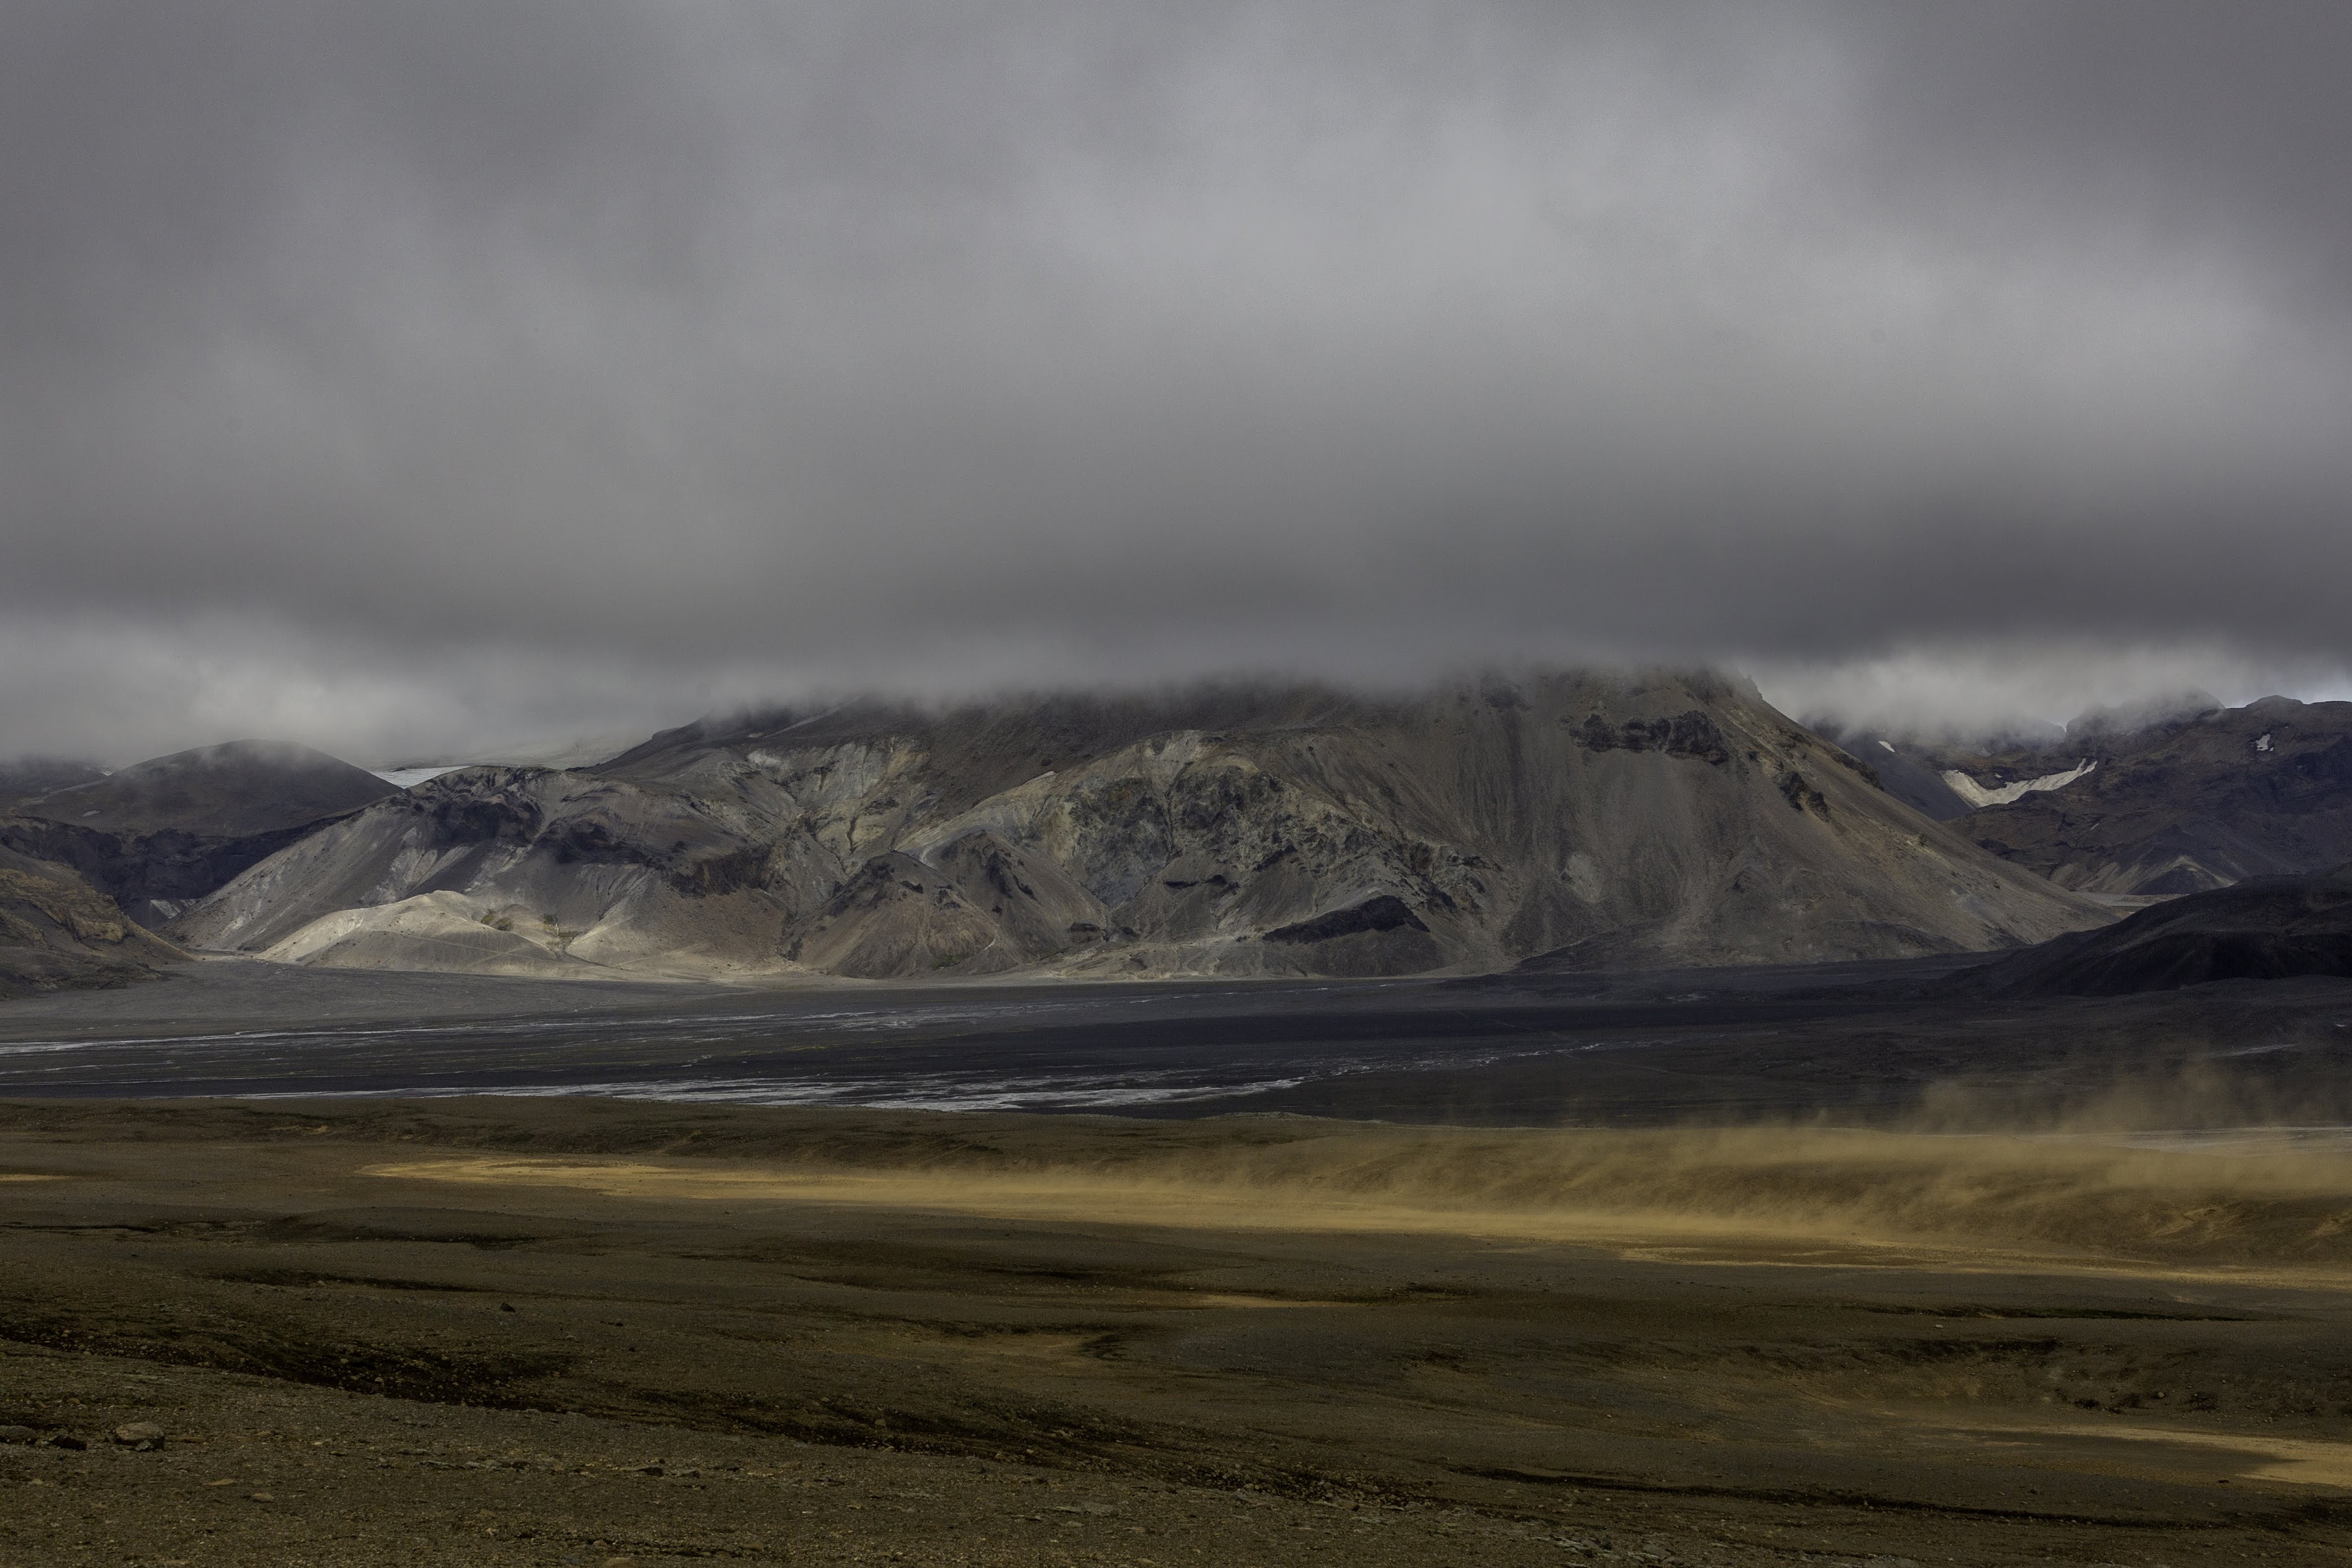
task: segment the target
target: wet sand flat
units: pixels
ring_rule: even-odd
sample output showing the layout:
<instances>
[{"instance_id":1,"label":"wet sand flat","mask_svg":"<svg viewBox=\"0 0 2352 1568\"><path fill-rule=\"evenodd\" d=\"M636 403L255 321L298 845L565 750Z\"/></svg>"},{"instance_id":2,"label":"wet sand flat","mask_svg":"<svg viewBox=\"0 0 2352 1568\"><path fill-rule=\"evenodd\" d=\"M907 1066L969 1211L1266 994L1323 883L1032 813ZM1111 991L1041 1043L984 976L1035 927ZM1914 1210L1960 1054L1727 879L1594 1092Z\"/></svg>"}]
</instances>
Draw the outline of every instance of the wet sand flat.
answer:
<instances>
[{"instance_id":1,"label":"wet sand flat","mask_svg":"<svg viewBox=\"0 0 2352 1568\"><path fill-rule=\"evenodd\" d=\"M2332 1562L2352 1536L2352 1167L2336 1152L2222 1155L2100 1142L1775 1133L1510 1133L1231 1117L1196 1123L506 1100L0 1105L0 1418L36 1438L0 1447L10 1521L0 1563L1263 1563ZM108 1435L131 1420L165 1427L162 1448L136 1452Z\"/></svg>"}]
</instances>

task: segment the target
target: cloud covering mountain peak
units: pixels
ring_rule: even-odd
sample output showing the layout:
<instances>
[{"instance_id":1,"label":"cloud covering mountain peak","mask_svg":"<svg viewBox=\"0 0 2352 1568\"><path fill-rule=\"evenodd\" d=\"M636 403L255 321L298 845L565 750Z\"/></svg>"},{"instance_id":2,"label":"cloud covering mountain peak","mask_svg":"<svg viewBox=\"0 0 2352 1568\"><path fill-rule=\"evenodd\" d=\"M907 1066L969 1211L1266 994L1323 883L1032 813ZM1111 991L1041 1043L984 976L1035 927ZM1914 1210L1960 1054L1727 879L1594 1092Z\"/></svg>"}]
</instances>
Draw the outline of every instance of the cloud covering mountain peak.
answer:
<instances>
[{"instance_id":1,"label":"cloud covering mountain peak","mask_svg":"<svg viewBox=\"0 0 2352 1568\"><path fill-rule=\"evenodd\" d=\"M2335 587L2346 575L2348 220L2336 180L2352 123L2326 68L2352 39L2334 7L2082 4L1889 11L1833 5L304 5L241 1L181 18L105 4L29 5L0 24L0 130L26 152L0 179L0 529L8 744L136 752L273 725L356 751L400 751L457 734L613 727L763 695L1166 680L1256 668L1381 682L1492 660L1703 659L1821 671L2060 642L2211 651L2164 684L2228 685L2232 668L2326 683L2347 662ZM117 737L140 713L217 713L209 733Z\"/></svg>"}]
</instances>

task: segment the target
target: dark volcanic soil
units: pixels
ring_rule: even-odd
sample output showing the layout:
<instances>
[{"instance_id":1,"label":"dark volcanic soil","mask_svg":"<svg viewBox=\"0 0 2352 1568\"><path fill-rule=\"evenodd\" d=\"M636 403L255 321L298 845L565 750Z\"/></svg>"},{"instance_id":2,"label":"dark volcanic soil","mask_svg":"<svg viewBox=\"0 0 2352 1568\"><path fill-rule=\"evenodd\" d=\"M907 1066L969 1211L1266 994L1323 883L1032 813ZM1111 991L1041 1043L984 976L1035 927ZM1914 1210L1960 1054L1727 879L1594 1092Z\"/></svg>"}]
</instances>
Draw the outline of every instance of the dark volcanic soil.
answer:
<instances>
[{"instance_id":1,"label":"dark volcanic soil","mask_svg":"<svg viewBox=\"0 0 2352 1568\"><path fill-rule=\"evenodd\" d=\"M182 967L163 982L122 991L36 997L0 1007L0 1095L90 1097L544 1093L935 1109L1077 1110L1150 1117L1276 1112L1349 1120L1521 1125L1912 1118L1958 1086L2002 1103L2004 1125L2071 1113L2127 1084L2140 1099L2165 1091L2173 1124L2268 1119L2352 1121L2352 980L2233 981L2126 998L1990 998L1960 983L1949 958L1895 963L1665 971L1612 977L1521 974L1444 982L881 987L780 989L683 985L561 983L497 977L341 972L230 959Z\"/></svg>"},{"instance_id":2,"label":"dark volcanic soil","mask_svg":"<svg viewBox=\"0 0 2352 1568\"><path fill-rule=\"evenodd\" d=\"M0 1423L22 1427L0 1451L0 1563L2335 1563L2352 1541L2352 1155L2303 1140L2230 1152L1864 1134L1417 1131L1260 1118L1172 1123L516 1101L0 1106ZM113 1441L133 1421L164 1428L159 1448Z\"/></svg>"}]
</instances>

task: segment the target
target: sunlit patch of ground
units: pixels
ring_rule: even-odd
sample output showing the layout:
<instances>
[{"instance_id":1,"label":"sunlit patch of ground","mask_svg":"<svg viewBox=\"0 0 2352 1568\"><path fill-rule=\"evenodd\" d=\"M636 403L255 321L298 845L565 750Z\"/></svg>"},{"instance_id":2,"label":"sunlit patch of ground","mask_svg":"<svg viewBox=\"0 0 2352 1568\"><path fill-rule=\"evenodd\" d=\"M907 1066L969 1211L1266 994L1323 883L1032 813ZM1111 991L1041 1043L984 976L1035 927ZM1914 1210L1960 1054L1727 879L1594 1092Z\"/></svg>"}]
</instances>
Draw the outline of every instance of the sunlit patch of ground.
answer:
<instances>
[{"instance_id":1,"label":"sunlit patch of ground","mask_svg":"<svg viewBox=\"0 0 2352 1568\"><path fill-rule=\"evenodd\" d=\"M2005 1458L2029 1455L2050 1464L2193 1481L2222 1477L2352 1490L2352 1441L2322 1440L2110 1423L2056 1423L2036 1426L1975 1426L1948 1428L1946 1436L2002 1452Z\"/></svg>"},{"instance_id":2,"label":"sunlit patch of ground","mask_svg":"<svg viewBox=\"0 0 2352 1568\"><path fill-rule=\"evenodd\" d=\"M1441 1234L1601 1247L1657 1260L2004 1268L2013 1264L2228 1271L2243 1278L2311 1279L2352 1270L2352 1156L2336 1142L2243 1134L2224 1143L2151 1144L2111 1137L1981 1136L1806 1129L1665 1132L1474 1132L1319 1127L1284 1139L1198 1136L1174 1148L1108 1152L1078 1136L1012 1165L960 1160L954 1151L910 1147L893 1162L594 1158L469 1154L377 1163L363 1173L389 1179L520 1189L562 1188L627 1199L851 1205L1011 1218L1212 1228Z\"/></svg>"}]
</instances>

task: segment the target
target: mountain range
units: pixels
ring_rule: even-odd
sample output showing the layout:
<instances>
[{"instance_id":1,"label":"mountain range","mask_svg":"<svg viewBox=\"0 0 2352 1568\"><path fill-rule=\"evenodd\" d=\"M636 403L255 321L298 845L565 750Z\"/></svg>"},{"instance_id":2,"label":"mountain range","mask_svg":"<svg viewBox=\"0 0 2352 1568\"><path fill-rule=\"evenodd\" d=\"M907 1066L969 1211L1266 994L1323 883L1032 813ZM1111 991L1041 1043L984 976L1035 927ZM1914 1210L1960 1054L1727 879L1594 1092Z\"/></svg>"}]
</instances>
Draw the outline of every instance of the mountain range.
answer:
<instances>
[{"instance_id":1,"label":"mountain range","mask_svg":"<svg viewBox=\"0 0 2352 1568\"><path fill-rule=\"evenodd\" d=\"M1048 696L933 708L861 703L710 719L664 733L590 767L464 767L404 788L320 752L250 741L175 754L108 774L57 763L24 770L31 796L0 803L0 840L16 874L79 886L84 927L110 907L169 940L97 943L36 910L0 936L32 984L135 972L187 946L321 966L598 977L1361 976L1867 958L2020 947L2096 926L2151 898L2352 861L2352 704L2189 702L2152 716L2093 716L2061 734L1977 748L1801 727L1740 679L1699 672L1583 673L1482 679L1384 697L1299 685L1208 687L1149 697Z\"/></svg>"},{"instance_id":2,"label":"mountain range","mask_svg":"<svg viewBox=\"0 0 2352 1568\"><path fill-rule=\"evenodd\" d=\"M592 768L463 768L362 808L249 868L169 926L185 943L307 963L559 974L963 976L1381 975L1496 968L1550 951L1585 967L1895 956L2022 945L2102 921L2105 912L1926 820L1881 790L1865 765L1777 713L1746 682L1701 673L1499 678L1386 699L1300 685L1206 689L1157 698L1051 697L932 711L870 705L760 715L671 730Z\"/></svg>"}]
</instances>

